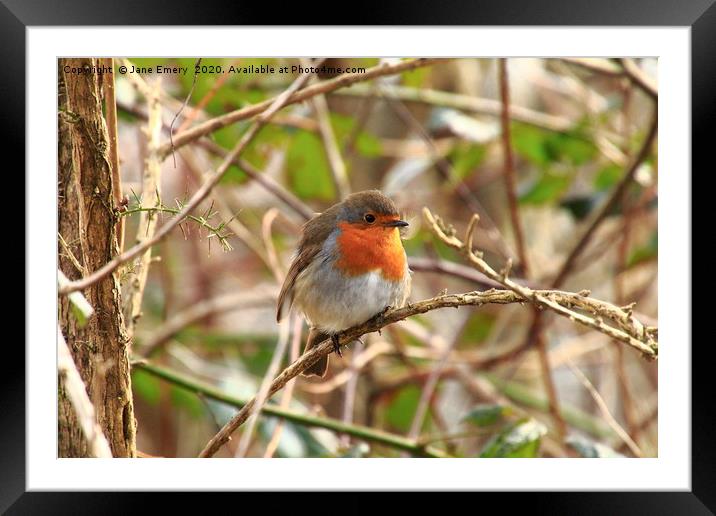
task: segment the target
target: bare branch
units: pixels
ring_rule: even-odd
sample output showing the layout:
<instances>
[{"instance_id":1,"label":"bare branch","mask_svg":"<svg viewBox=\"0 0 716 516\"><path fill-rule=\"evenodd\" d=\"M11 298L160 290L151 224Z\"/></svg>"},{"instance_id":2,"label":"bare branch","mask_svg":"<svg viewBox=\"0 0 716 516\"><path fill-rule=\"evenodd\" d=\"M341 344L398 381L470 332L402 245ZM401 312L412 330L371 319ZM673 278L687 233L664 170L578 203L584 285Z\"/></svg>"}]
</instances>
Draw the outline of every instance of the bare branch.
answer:
<instances>
[{"instance_id":1,"label":"bare branch","mask_svg":"<svg viewBox=\"0 0 716 516\"><path fill-rule=\"evenodd\" d=\"M142 357L150 357L160 349L175 335L181 330L210 315L242 309L251 308L274 307L278 291L274 289L268 292L257 292L255 288L252 293L240 292L209 299L193 304L189 308L174 315L154 332L147 340L142 352Z\"/></svg>"},{"instance_id":2,"label":"bare branch","mask_svg":"<svg viewBox=\"0 0 716 516\"><path fill-rule=\"evenodd\" d=\"M557 291L535 291L527 289L530 293L523 295L511 290L493 290L455 294L447 294L407 305L401 308L387 310L384 314L380 314L363 323L343 331L339 336L339 344L343 346L352 342L365 334L377 331L388 325L415 315L442 308L465 306L480 306L493 303L498 304L523 303L537 298L542 303L550 307L557 306L557 310L565 310L557 302L591 310L604 310L606 303L583 296L584 293L573 293ZM289 366L272 382L266 398L267 400L282 388L290 380L315 363L322 357L332 352L334 348L331 340L327 339L310 350ZM255 403L253 398L213 437L201 452L200 457L211 457L229 440L231 434L245 422ZM656 357L656 349L633 338L624 332L568 310L568 317L628 343L648 356Z\"/></svg>"},{"instance_id":3,"label":"bare branch","mask_svg":"<svg viewBox=\"0 0 716 516\"><path fill-rule=\"evenodd\" d=\"M161 162L157 153L160 142L162 123L162 110L159 99L161 81L157 80L154 84L150 85L147 100L149 115L148 124L146 128L147 144L147 154L144 166L142 186L142 194L143 202L152 207L160 205L161 169ZM129 282L129 290L124 311L127 322L128 338L132 338L137 321L140 317L142 300L151 261L151 246L141 254L137 264L133 268L134 272L133 277ZM158 216L154 211L140 211L136 240L138 244L153 237L157 226Z\"/></svg>"},{"instance_id":4,"label":"bare branch","mask_svg":"<svg viewBox=\"0 0 716 516\"><path fill-rule=\"evenodd\" d=\"M289 105L304 101L320 94L325 94L352 84L421 67L428 66L441 62L445 62L446 58L421 58L393 64L382 64L367 70L363 73L343 74L333 79L312 85L298 92L292 92L283 105ZM273 98L260 103L245 107L207 121L179 134L174 139L174 147L178 148L192 141L238 121L247 119L259 114L270 108L278 98ZM171 151L171 144L165 144L162 148L161 153L165 158Z\"/></svg>"},{"instance_id":5,"label":"bare branch","mask_svg":"<svg viewBox=\"0 0 716 516\"><path fill-rule=\"evenodd\" d=\"M87 440L89 447L94 457L107 458L113 458L110 447L95 416L95 410L87 393L85 385L77 369L74 360L58 325L57 341L58 345L58 371L63 378L64 388L75 410L79 424Z\"/></svg>"},{"instance_id":6,"label":"bare branch","mask_svg":"<svg viewBox=\"0 0 716 516\"><path fill-rule=\"evenodd\" d=\"M557 301L559 291L537 291L516 283L509 278L506 270L497 272L446 228L443 222L434 216L428 209L424 207L423 214L428 226L439 239L449 246L461 251L475 268L493 280L499 282L525 300L529 301L542 308L547 308L573 321L601 332L640 351L649 358L656 358L658 353L658 345L652 332L634 318L632 313L602 301L592 300L588 303L564 300L563 304ZM591 312L595 317L589 317L572 310L572 306ZM603 317L607 317L615 323L615 327L604 324ZM577 298L584 293L584 299L588 299L588 291L573 295Z\"/></svg>"},{"instance_id":7,"label":"bare branch","mask_svg":"<svg viewBox=\"0 0 716 516\"><path fill-rule=\"evenodd\" d=\"M628 78L644 92L656 102L658 99L658 88L651 78L630 58L620 58L619 62Z\"/></svg>"}]
</instances>

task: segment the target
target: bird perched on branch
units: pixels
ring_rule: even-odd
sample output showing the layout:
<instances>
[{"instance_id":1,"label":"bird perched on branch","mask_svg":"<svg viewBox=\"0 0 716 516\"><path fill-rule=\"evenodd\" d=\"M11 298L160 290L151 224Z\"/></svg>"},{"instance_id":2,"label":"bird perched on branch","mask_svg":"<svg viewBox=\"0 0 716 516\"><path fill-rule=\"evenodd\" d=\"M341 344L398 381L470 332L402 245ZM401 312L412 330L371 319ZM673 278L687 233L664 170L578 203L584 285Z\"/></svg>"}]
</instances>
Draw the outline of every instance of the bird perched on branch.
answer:
<instances>
[{"instance_id":1,"label":"bird perched on branch","mask_svg":"<svg viewBox=\"0 0 716 516\"><path fill-rule=\"evenodd\" d=\"M405 303L410 291L411 280L406 255L400 236L400 229L409 225L401 219L393 202L377 189L355 193L308 221L303 227L303 233L295 256L286 277L278 298L277 322L293 304L305 316L310 328L304 353L330 336L333 341L334 349L340 357L338 335L342 331L367 320L389 307L400 307ZM303 372L305 376L325 376L328 364L327 355Z\"/></svg>"}]
</instances>

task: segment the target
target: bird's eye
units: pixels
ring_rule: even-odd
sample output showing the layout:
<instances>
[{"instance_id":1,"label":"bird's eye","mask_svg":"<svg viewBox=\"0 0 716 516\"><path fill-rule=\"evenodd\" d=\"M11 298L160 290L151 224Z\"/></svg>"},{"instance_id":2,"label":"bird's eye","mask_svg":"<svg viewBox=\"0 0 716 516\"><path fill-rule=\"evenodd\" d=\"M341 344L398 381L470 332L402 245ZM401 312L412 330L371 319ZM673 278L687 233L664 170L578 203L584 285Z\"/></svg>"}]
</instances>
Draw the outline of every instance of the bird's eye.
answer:
<instances>
[{"instance_id":1,"label":"bird's eye","mask_svg":"<svg viewBox=\"0 0 716 516\"><path fill-rule=\"evenodd\" d=\"M369 213L364 216L364 220L368 223L370 224L374 223L376 219L374 215Z\"/></svg>"}]
</instances>

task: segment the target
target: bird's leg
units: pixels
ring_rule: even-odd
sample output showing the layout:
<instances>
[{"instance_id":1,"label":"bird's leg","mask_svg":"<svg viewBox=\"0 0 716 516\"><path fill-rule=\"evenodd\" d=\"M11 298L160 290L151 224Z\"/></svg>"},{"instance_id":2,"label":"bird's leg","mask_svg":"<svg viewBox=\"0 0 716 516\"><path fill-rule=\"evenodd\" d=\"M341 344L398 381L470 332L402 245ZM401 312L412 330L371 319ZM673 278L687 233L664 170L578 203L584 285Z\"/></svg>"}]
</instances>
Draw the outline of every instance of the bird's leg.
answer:
<instances>
[{"instance_id":1,"label":"bird's leg","mask_svg":"<svg viewBox=\"0 0 716 516\"><path fill-rule=\"evenodd\" d=\"M384 308L375 316L377 321L381 323L385 320L384 319L385 314L393 308L390 304Z\"/></svg>"},{"instance_id":2,"label":"bird's leg","mask_svg":"<svg viewBox=\"0 0 716 516\"><path fill-rule=\"evenodd\" d=\"M384 321L384 317L387 312L392 309L392 305L388 305L379 312L373 318L377 324L382 325ZM379 335L382 335L381 328L377 329Z\"/></svg>"},{"instance_id":3,"label":"bird's leg","mask_svg":"<svg viewBox=\"0 0 716 516\"><path fill-rule=\"evenodd\" d=\"M331 335L331 340L333 344L333 349L336 354L340 357L342 357L342 353L340 349L340 339L339 334L335 334Z\"/></svg>"}]
</instances>

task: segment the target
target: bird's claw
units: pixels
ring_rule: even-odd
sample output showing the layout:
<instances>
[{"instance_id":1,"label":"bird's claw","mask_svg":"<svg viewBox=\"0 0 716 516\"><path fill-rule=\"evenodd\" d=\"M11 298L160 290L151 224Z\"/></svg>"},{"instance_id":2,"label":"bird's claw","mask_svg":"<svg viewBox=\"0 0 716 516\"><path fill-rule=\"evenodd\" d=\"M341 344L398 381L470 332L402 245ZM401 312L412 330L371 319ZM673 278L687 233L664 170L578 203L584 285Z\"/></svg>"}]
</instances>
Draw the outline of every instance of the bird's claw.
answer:
<instances>
[{"instance_id":1,"label":"bird's claw","mask_svg":"<svg viewBox=\"0 0 716 516\"><path fill-rule=\"evenodd\" d=\"M333 349L336 354L340 357L342 357L342 353L340 349L340 344L339 335L335 334L331 336L331 340L333 344Z\"/></svg>"}]
</instances>

